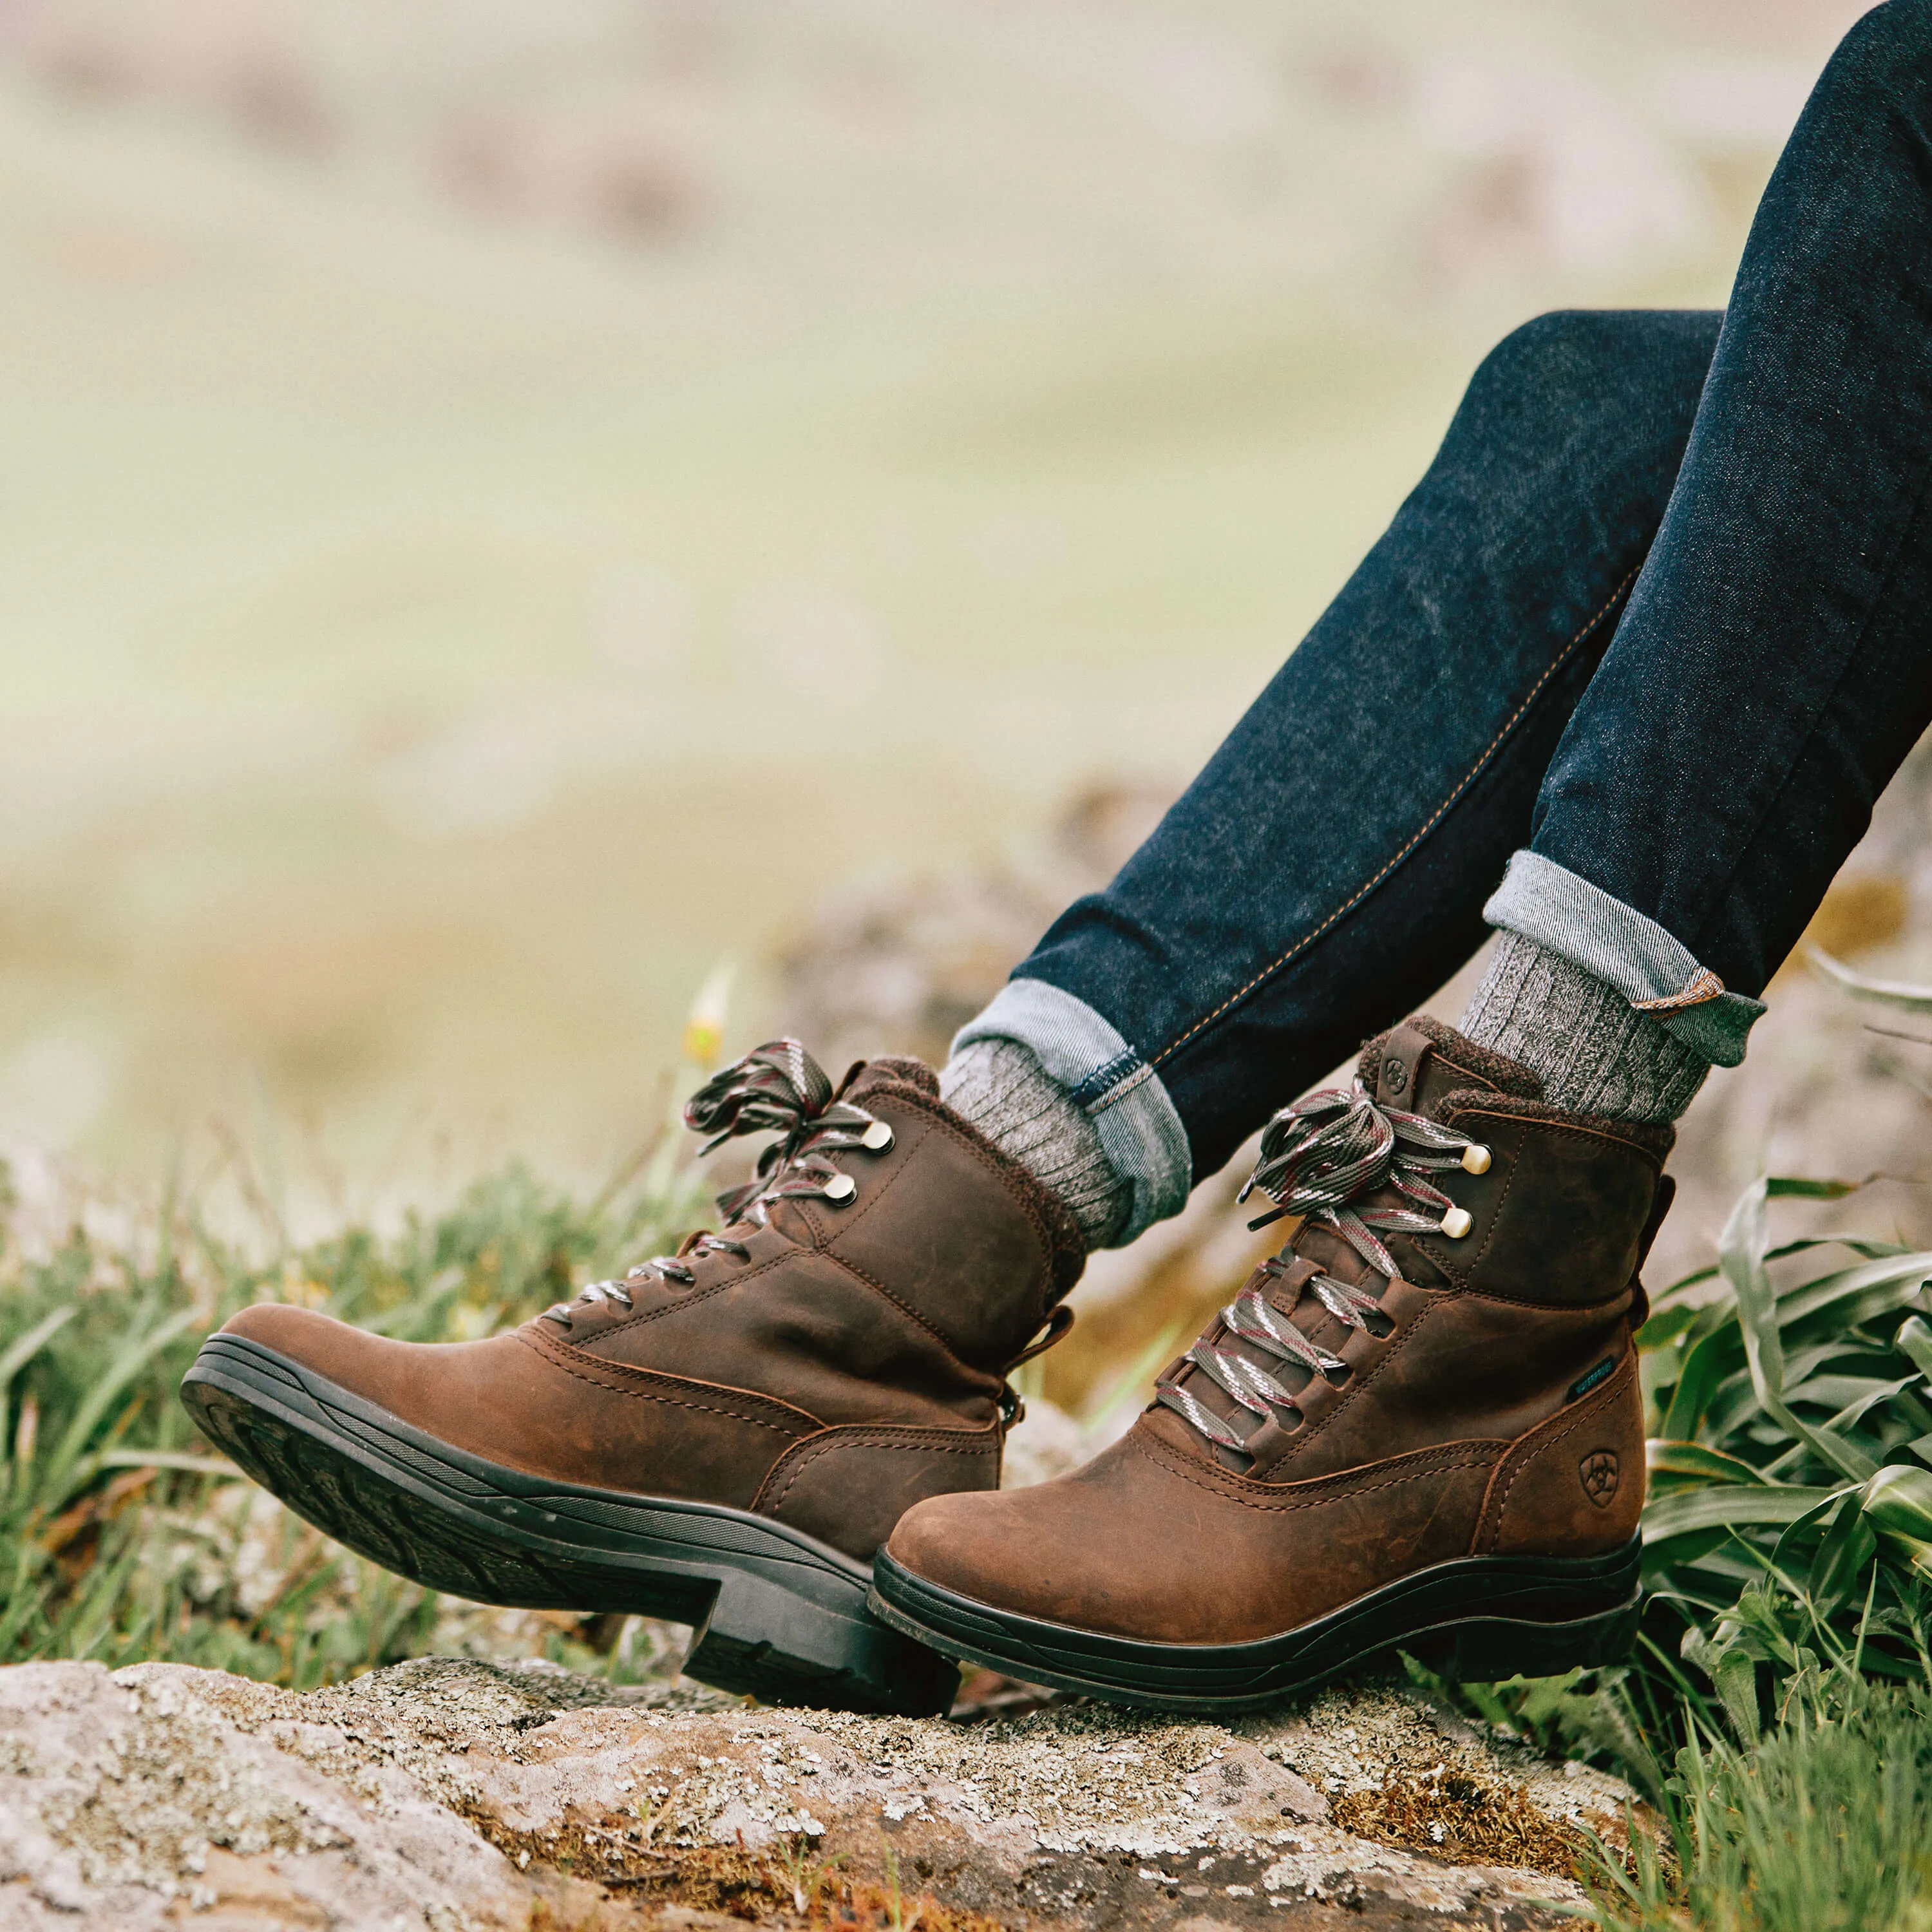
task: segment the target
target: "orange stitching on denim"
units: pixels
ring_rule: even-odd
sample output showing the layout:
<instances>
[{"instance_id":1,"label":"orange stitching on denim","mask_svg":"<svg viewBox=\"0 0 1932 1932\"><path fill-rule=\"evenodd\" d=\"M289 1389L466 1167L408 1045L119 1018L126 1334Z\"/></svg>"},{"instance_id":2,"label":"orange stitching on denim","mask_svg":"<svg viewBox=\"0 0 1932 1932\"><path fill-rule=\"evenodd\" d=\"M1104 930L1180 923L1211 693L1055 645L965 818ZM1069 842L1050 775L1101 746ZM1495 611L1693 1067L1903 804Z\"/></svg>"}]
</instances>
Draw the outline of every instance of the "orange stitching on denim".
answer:
<instances>
[{"instance_id":1,"label":"orange stitching on denim","mask_svg":"<svg viewBox=\"0 0 1932 1932\"><path fill-rule=\"evenodd\" d=\"M1564 666L1568 658L1622 598L1642 566L1640 563L1616 585L1606 602L1564 646L1455 789L1399 852L1387 862L1377 874L1300 941L1151 1059L1148 1064L1156 1068L1319 938L1368 896L1432 831L1473 782L1550 680Z\"/></svg>"}]
</instances>

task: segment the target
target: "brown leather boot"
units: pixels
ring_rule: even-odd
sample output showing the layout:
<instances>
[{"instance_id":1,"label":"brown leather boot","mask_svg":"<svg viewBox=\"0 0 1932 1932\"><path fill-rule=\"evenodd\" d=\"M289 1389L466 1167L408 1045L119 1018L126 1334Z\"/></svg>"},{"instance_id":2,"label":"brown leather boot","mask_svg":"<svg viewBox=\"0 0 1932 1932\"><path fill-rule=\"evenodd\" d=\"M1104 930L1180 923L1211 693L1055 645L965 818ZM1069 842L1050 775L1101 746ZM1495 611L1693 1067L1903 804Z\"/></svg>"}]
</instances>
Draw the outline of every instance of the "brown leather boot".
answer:
<instances>
[{"instance_id":1,"label":"brown leather boot","mask_svg":"<svg viewBox=\"0 0 1932 1932\"><path fill-rule=\"evenodd\" d=\"M1302 1222L1166 1378L1131 1434L1080 1471L1035 1489L927 1501L903 1518L875 1565L874 1605L896 1626L945 1652L1022 1678L1124 1702L1197 1712L1240 1709L1401 1646L1465 1678L1549 1674L1625 1656L1634 1637L1644 1466L1642 1415L1631 1335L1645 1306L1636 1270L1672 1192L1659 1172L1672 1132L1564 1114L1541 1102L1538 1076L1427 1018L1415 1018L1366 1048L1352 1091L1313 1094L1274 1118L1252 1182Z\"/></svg>"},{"instance_id":2,"label":"brown leather boot","mask_svg":"<svg viewBox=\"0 0 1932 1932\"><path fill-rule=\"evenodd\" d=\"M1014 1400L1004 1378L1055 1312L1084 1262L1072 1216L1034 1180L940 1102L932 1072L916 1061L885 1058L854 1069L839 1093L794 1041L779 1041L747 1056L693 1096L686 1122L716 1136L775 1131L750 1185L720 1199L728 1225L491 1340L441 1346L398 1343L292 1306L252 1306L204 1344L182 1393L208 1437L306 1520L376 1562L434 1588L488 1604L649 1613L700 1625L686 1670L707 1682L766 1698L922 1713L944 1708L958 1682L952 1665L876 1622L865 1606L873 1552L909 1504L946 1491L994 1488Z\"/></svg>"}]
</instances>

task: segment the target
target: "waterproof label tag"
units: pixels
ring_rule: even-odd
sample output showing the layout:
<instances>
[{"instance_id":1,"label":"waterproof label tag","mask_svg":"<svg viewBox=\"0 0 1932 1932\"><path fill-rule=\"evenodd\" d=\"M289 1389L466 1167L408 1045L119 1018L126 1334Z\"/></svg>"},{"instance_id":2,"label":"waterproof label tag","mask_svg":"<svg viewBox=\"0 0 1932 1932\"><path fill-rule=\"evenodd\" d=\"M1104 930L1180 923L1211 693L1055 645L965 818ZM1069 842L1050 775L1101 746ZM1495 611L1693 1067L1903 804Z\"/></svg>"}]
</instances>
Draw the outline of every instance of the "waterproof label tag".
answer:
<instances>
[{"instance_id":1,"label":"waterproof label tag","mask_svg":"<svg viewBox=\"0 0 1932 1932\"><path fill-rule=\"evenodd\" d=\"M1615 1358L1606 1358L1593 1367L1571 1386L1567 1399L1573 1401L1586 1394L1606 1379L1613 1372L1616 1364Z\"/></svg>"}]
</instances>

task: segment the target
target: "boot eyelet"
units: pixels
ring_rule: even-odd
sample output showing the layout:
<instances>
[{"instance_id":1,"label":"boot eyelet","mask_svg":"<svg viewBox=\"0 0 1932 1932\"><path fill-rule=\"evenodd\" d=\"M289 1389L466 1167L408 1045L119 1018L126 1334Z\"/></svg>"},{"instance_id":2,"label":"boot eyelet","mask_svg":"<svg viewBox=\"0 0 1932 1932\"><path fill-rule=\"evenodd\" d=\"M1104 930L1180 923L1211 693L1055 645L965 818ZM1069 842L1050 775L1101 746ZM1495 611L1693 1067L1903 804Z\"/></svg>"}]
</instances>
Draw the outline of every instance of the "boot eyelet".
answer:
<instances>
[{"instance_id":1,"label":"boot eyelet","mask_svg":"<svg viewBox=\"0 0 1932 1932\"><path fill-rule=\"evenodd\" d=\"M1492 1164L1491 1151L1487 1147L1472 1143L1465 1148L1460 1158L1460 1164L1464 1171L1473 1175L1479 1175L1488 1172Z\"/></svg>"},{"instance_id":2,"label":"boot eyelet","mask_svg":"<svg viewBox=\"0 0 1932 1932\"><path fill-rule=\"evenodd\" d=\"M1451 1239L1461 1239L1468 1234L1472 1226L1472 1218L1467 1210L1459 1208L1450 1208L1445 1214L1441 1225L1441 1232Z\"/></svg>"},{"instance_id":3,"label":"boot eyelet","mask_svg":"<svg viewBox=\"0 0 1932 1932\"><path fill-rule=\"evenodd\" d=\"M856 1184L851 1177L842 1173L833 1175L826 1184L823 1190L824 1198L836 1204L843 1204L850 1202L856 1193Z\"/></svg>"},{"instance_id":4,"label":"boot eyelet","mask_svg":"<svg viewBox=\"0 0 1932 1932\"><path fill-rule=\"evenodd\" d=\"M875 1153L884 1152L892 1146L894 1140L893 1130L884 1120L874 1120L864 1130L860 1144L868 1150Z\"/></svg>"}]
</instances>

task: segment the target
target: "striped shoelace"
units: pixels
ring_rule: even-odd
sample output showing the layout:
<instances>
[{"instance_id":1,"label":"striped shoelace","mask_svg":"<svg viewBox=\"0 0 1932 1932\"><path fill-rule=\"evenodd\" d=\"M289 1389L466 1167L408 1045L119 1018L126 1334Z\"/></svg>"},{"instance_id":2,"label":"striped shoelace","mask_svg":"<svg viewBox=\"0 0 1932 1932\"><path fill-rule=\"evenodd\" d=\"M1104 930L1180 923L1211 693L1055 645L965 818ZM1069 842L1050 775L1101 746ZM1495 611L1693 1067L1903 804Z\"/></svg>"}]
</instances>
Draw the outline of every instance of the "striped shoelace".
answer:
<instances>
[{"instance_id":1,"label":"striped shoelace","mask_svg":"<svg viewBox=\"0 0 1932 1932\"><path fill-rule=\"evenodd\" d=\"M674 1256L656 1257L632 1269L624 1279L590 1282L577 1295L577 1304L633 1306L630 1284L652 1275L687 1286L696 1279L689 1263L714 1252L747 1258L748 1250L730 1230L765 1226L771 1204L784 1198L811 1196L841 1205L856 1194L856 1184L832 1156L859 1149L880 1154L893 1144L890 1124L852 1102L834 1100L833 1083L798 1041L787 1038L766 1043L720 1071L693 1094L684 1108L685 1124L710 1137L700 1152L705 1155L734 1137L768 1132L778 1136L761 1151L751 1181L717 1197L725 1232L695 1234ZM571 1304L557 1303L542 1316L568 1330Z\"/></svg>"},{"instance_id":2,"label":"striped shoelace","mask_svg":"<svg viewBox=\"0 0 1932 1932\"><path fill-rule=\"evenodd\" d=\"M1471 1218L1430 1180L1432 1174L1455 1168L1481 1174L1491 1164L1488 1149L1421 1116L1378 1106L1358 1078L1349 1089L1322 1089L1276 1112L1263 1132L1258 1160L1238 1198L1259 1192L1276 1204L1250 1225L1258 1228L1288 1214L1333 1231L1382 1277L1378 1290L1401 1271L1376 1231L1465 1235ZM1219 1316L1224 1339L1246 1345L1240 1349L1212 1340L1214 1327L1180 1358L1204 1374L1245 1411L1266 1421L1274 1414L1294 1414L1294 1395L1267 1366L1271 1361L1295 1364L1312 1376L1331 1377L1347 1364L1313 1343L1264 1298L1258 1282L1245 1288ZM1363 1331L1380 1294L1319 1271L1302 1288L1346 1328ZM1245 1438L1184 1387L1168 1381L1156 1385L1156 1400L1177 1412L1210 1442L1239 1452ZM1292 1246L1263 1265L1262 1274L1279 1278L1294 1258ZM1354 1204L1384 1188L1400 1197L1396 1204L1366 1208Z\"/></svg>"}]
</instances>

